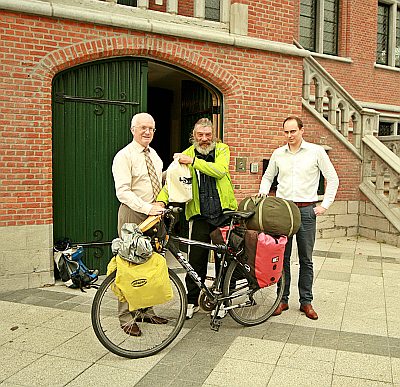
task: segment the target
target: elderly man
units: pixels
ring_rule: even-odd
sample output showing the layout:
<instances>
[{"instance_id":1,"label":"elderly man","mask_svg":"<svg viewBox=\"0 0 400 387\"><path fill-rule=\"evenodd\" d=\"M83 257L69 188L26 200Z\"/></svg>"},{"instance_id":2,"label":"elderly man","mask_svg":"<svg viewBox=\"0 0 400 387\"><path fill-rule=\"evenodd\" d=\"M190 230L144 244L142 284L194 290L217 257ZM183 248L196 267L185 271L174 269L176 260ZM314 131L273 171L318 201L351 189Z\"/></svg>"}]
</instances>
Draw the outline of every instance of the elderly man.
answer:
<instances>
[{"instance_id":1,"label":"elderly man","mask_svg":"<svg viewBox=\"0 0 400 387\"><path fill-rule=\"evenodd\" d=\"M133 116L131 123L131 131L133 135L133 141L118 152L114 158L112 167L112 171L115 183L116 195L121 204L118 213L118 232L120 236L121 227L125 223L139 223L148 217L148 215L157 215L163 213L163 207L154 201L161 188L161 184L163 163L154 149L149 146L154 136L155 130L155 122L152 116L147 113L140 113Z\"/></svg>"},{"instance_id":2,"label":"elderly man","mask_svg":"<svg viewBox=\"0 0 400 387\"><path fill-rule=\"evenodd\" d=\"M193 131L191 141L193 145L181 153L173 155L178 158L180 163L188 165L191 171L193 199L186 204L185 212L186 218L189 222L189 237L201 241L211 243L210 232L223 224L227 220L222 211L228 209L233 210L238 209L229 172L230 151L227 145L217 141L213 129L213 123L207 118L202 118L196 122ZM189 262L204 282L207 274L208 260L208 251L198 247L190 247ZM188 293L188 303L187 318L192 318L194 313L200 309L198 301L200 290L193 280L186 275L186 285ZM157 200L168 203L168 187L164 186Z\"/></svg>"},{"instance_id":3,"label":"elderly man","mask_svg":"<svg viewBox=\"0 0 400 387\"><path fill-rule=\"evenodd\" d=\"M300 309L309 319L317 320L318 316L311 303L313 299L312 287L313 283L313 268L312 255L315 241L316 229L316 217L324 214L334 200L339 184L338 176L327 154L321 146L306 142L303 138L303 123L299 117L291 116L283 121L283 131L287 144L274 151L267 169L262 179L259 191L260 194L268 194L275 176L278 178L278 188L275 196L294 201L299 208L301 215L301 223L300 228L296 235L300 267L298 284ZM292 248L292 238L289 238L284 255L285 286L281 302L273 314L278 315L289 308L288 303L291 279L290 270L290 259ZM318 204L318 198L317 191L321 172L327 181L326 191L322 203Z\"/></svg>"},{"instance_id":4,"label":"elderly man","mask_svg":"<svg viewBox=\"0 0 400 387\"><path fill-rule=\"evenodd\" d=\"M118 215L118 233L121 237L121 228L124 223L134 223L139 224L150 215L158 215L164 212L163 206L154 201L160 191L161 187L163 162L157 154L155 150L149 146L154 136L155 130L155 122L152 116L147 113L139 113L133 116L130 129L133 135L133 141L116 154L113 161L112 169L115 185L116 195L121 204L120 205ZM138 325L132 322L132 316L135 312L129 312L128 303L119 303L119 314L122 329L129 335L134 336L140 336L141 332ZM144 321L162 324L167 323L167 320L157 316L152 315L151 309L146 317L141 317Z\"/></svg>"}]
</instances>

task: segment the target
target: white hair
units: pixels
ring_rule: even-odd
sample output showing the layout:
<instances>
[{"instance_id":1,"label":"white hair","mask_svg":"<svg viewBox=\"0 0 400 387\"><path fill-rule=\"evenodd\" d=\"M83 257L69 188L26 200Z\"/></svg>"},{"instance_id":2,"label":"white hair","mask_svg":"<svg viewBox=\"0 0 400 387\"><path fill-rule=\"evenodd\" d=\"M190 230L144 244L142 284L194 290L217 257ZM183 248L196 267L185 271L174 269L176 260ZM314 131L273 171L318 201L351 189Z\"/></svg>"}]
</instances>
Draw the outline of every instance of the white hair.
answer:
<instances>
[{"instance_id":1,"label":"white hair","mask_svg":"<svg viewBox=\"0 0 400 387\"><path fill-rule=\"evenodd\" d=\"M133 116L131 122L131 129L132 129L136 126L138 121L141 119L150 119L154 122L152 123L155 124L154 118L149 114L144 112L140 113L138 113Z\"/></svg>"}]
</instances>

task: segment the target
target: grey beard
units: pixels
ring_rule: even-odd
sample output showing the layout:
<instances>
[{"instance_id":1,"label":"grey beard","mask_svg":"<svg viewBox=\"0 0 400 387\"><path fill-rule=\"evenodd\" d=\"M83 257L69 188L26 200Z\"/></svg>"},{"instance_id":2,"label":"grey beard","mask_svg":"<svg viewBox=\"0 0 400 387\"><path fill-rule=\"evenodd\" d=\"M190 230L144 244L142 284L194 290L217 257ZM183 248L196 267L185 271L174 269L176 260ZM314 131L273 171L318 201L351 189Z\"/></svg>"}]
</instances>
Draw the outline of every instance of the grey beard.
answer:
<instances>
[{"instance_id":1,"label":"grey beard","mask_svg":"<svg viewBox=\"0 0 400 387\"><path fill-rule=\"evenodd\" d=\"M215 149L216 145L216 141L214 141L209 145L205 148L201 147L197 141L196 140L193 144L196 150L201 154L206 155L208 154Z\"/></svg>"}]
</instances>

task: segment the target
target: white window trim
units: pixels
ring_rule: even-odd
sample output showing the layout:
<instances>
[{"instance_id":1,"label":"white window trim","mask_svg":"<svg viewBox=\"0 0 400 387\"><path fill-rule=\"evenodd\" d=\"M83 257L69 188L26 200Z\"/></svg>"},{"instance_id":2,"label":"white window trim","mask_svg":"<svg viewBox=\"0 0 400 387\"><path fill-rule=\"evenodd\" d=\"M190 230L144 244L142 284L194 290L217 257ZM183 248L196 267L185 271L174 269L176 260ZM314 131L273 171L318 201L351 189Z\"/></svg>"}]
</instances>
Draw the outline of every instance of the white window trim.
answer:
<instances>
[{"instance_id":1,"label":"white window trim","mask_svg":"<svg viewBox=\"0 0 400 387\"><path fill-rule=\"evenodd\" d=\"M376 67L381 66L395 67L395 60L396 38L396 26L397 10L400 9L400 1L396 0L379 0L378 5L381 3L385 4L390 5L389 14L389 27L388 50L388 65L383 65L376 63Z\"/></svg>"},{"instance_id":2,"label":"white window trim","mask_svg":"<svg viewBox=\"0 0 400 387\"><path fill-rule=\"evenodd\" d=\"M317 8L316 23L316 51L319 53L323 54L324 29L324 9L325 1L323 0L321 1L317 1L316 4Z\"/></svg>"},{"instance_id":3,"label":"white window trim","mask_svg":"<svg viewBox=\"0 0 400 387\"><path fill-rule=\"evenodd\" d=\"M339 56L339 52L336 54L326 54L322 51L324 51L324 12L325 0L317 0L316 3L316 16L315 25L316 23L315 32L315 51L310 51L312 55L315 54L322 56L320 57L325 57L330 58ZM339 31L337 31L337 39L339 42ZM338 12L340 12L340 0L339 1L339 7ZM338 24L340 21L338 19Z\"/></svg>"},{"instance_id":4,"label":"white window trim","mask_svg":"<svg viewBox=\"0 0 400 387\"><path fill-rule=\"evenodd\" d=\"M231 0L221 0L220 3L220 22L224 23L228 23L229 21L229 16L230 18L229 12L231 4ZM205 4L205 0L197 0L195 1L194 2L194 17L201 19L205 19L205 10L206 6Z\"/></svg>"},{"instance_id":5,"label":"white window trim","mask_svg":"<svg viewBox=\"0 0 400 387\"><path fill-rule=\"evenodd\" d=\"M379 119L379 123L391 123L393 126L393 133L391 136L399 137L400 135L400 116L396 114L385 113L381 113ZM385 136L383 137L387 137L389 136Z\"/></svg>"}]
</instances>

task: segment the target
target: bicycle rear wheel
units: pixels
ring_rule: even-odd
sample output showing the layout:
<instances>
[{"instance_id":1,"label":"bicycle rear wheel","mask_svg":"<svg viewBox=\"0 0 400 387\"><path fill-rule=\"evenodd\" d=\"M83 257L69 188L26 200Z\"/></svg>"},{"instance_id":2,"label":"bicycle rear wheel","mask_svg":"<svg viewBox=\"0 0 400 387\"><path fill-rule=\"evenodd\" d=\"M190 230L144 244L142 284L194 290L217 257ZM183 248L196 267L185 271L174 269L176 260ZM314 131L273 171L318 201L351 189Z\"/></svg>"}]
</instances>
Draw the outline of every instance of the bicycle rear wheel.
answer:
<instances>
[{"instance_id":1,"label":"bicycle rear wheel","mask_svg":"<svg viewBox=\"0 0 400 387\"><path fill-rule=\"evenodd\" d=\"M284 288L285 280L283 270L280 282L279 292L277 283L268 287L260 288L252 285L254 279L250 278L250 274L242 268L236 261L232 261L227 270L224 281L223 287L224 295L237 295L233 299L226 301L226 307L235 306L227 311L235 321L245 326L251 326L263 323L271 316L281 300Z\"/></svg>"},{"instance_id":2,"label":"bicycle rear wheel","mask_svg":"<svg viewBox=\"0 0 400 387\"><path fill-rule=\"evenodd\" d=\"M110 351L120 356L130 358L139 358L153 355L165 348L177 337L185 321L187 305L186 291L181 281L175 272L169 269L169 275L170 281L173 291L173 298L169 301L163 304L153 306L151 313L168 320L167 324L156 324L143 321L144 310L140 310L133 312L129 312L129 321L124 324L125 328L135 323L139 326L141 332L141 336L130 336L122 329L118 313L118 300L112 290L115 280L116 272L114 272L106 278L97 291L93 301L91 315L93 328L96 335L100 342Z\"/></svg>"}]
</instances>

